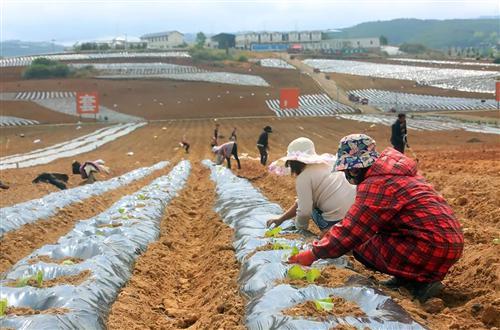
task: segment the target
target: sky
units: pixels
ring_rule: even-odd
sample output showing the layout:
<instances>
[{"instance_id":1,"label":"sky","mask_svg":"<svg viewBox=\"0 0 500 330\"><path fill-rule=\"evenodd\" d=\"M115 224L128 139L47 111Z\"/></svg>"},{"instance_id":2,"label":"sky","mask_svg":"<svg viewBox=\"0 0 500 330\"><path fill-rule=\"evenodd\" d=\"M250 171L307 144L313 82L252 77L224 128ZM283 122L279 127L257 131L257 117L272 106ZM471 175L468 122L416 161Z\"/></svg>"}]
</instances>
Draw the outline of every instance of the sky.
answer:
<instances>
[{"instance_id":1,"label":"sky","mask_svg":"<svg viewBox=\"0 0 500 330\"><path fill-rule=\"evenodd\" d=\"M477 18L481 16L500 16L500 2L496 0L409 0L280 0L269 1L261 0L187 0L183 1L155 0L107 0L0 0L0 15L1 21L0 40L49 41L53 40L57 43L68 45L78 41L106 39L118 36L137 37L146 33L176 30L185 33L195 33L201 31L209 33L267 30L286 31L290 30L335 29L352 26L362 22L403 18L438 19L467 18Z\"/></svg>"}]
</instances>

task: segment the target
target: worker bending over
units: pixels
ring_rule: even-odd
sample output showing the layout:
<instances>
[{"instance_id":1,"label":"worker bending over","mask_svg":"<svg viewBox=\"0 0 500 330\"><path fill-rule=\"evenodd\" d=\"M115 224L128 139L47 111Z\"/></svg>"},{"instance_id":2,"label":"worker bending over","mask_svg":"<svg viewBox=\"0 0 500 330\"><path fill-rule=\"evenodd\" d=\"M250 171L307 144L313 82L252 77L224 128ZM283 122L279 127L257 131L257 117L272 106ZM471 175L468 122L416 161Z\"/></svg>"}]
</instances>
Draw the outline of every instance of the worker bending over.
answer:
<instances>
[{"instance_id":1,"label":"worker bending over","mask_svg":"<svg viewBox=\"0 0 500 330\"><path fill-rule=\"evenodd\" d=\"M279 226L285 221L294 217L296 229L307 229L311 218L321 231L325 232L343 218L353 203L356 193L355 187L349 183L341 172L332 172L335 157L330 154L317 155L313 141L303 136L289 143L286 156L273 163L271 169L282 164L290 168L292 175L296 175L296 188L297 198L294 204L282 215L278 218L268 220L267 226L275 225Z\"/></svg>"}]
</instances>

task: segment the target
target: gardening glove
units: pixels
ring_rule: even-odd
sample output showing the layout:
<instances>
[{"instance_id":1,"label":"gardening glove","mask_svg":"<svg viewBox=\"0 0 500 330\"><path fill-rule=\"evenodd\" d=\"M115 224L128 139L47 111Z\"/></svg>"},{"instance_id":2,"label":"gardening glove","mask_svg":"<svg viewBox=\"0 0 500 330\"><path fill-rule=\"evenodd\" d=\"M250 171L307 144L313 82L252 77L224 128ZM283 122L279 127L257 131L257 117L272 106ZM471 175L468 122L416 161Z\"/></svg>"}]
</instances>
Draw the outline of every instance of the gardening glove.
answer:
<instances>
[{"instance_id":1,"label":"gardening glove","mask_svg":"<svg viewBox=\"0 0 500 330\"><path fill-rule=\"evenodd\" d=\"M297 263L304 266L310 266L313 262L317 260L317 258L312 251L313 250L305 250L307 251L300 252L300 253L290 257L288 260L288 263Z\"/></svg>"}]
</instances>

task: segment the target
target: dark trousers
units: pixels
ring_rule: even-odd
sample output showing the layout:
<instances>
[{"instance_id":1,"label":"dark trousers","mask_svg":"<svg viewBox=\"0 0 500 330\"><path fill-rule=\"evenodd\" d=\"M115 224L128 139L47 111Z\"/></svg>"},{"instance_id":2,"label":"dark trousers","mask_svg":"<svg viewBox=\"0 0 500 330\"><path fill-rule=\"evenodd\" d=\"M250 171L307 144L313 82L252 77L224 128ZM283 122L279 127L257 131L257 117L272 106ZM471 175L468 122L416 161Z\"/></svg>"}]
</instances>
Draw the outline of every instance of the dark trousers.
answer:
<instances>
[{"instance_id":1,"label":"dark trousers","mask_svg":"<svg viewBox=\"0 0 500 330\"><path fill-rule=\"evenodd\" d=\"M230 155L234 156L235 160L237 161L238 169L241 169L241 166L239 158L238 159L237 145L238 144L234 143L233 148L229 157L226 157L227 165L228 168L231 168Z\"/></svg>"},{"instance_id":2,"label":"dark trousers","mask_svg":"<svg viewBox=\"0 0 500 330\"><path fill-rule=\"evenodd\" d=\"M258 146L258 148L260 155L260 162L262 165L266 165L268 156L267 148L260 146Z\"/></svg>"},{"instance_id":3,"label":"dark trousers","mask_svg":"<svg viewBox=\"0 0 500 330\"><path fill-rule=\"evenodd\" d=\"M393 145L394 149L404 154L405 144L403 143L401 144L399 144Z\"/></svg>"},{"instance_id":4,"label":"dark trousers","mask_svg":"<svg viewBox=\"0 0 500 330\"><path fill-rule=\"evenodd\" d=\"M189 153L190 144L185 142L182 142L182 145L185 150L186 153Z\"/></svg>"}]
</instances>

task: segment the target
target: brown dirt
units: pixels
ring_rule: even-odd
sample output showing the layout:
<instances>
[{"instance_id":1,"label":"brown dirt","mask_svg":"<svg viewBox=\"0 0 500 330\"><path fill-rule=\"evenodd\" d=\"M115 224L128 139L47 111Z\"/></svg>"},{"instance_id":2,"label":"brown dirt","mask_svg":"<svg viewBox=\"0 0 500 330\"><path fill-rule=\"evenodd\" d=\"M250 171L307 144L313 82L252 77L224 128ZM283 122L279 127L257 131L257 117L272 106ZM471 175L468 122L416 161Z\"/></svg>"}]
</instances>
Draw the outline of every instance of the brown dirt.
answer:
<instances>
[{"instance_id":1,"label":"brown dirt","mask_svg":"<svg viewBox=\"0 0 500 330\"><path fill-rule=\"evenodd\" d=\"M69 115L50 110L33 102L27 101L2 101L0 103L0 115L13 116L26 119L37 120L41 124L75 123L79 121L86 122L92 122L92 119L79 119L79 117Z\"/></svg>"},{"instance_id":2,"label":"brown dirt","mask_svg":"<svg viewBox=\"0 0 500 330\"><path fill-rule=\"evenodd\" d=\"M46 314L59 315L68 313L70 310L66 308L51 308L43 310L35 310L31 308L27 307L7 307L5 314L7 315L26 316L31 315Z\"/></svg>"},{"instance_id":3,"label":"brown dirt","mask_svg":"<svg viewBox=\"0 0 500 330\"><path fill-rule=\"evenodd\" d=\"M151 244L145 254L137 260L133 275L126 287L122 289L111 310L107 325L109 329L142 329L146 328L165 329L243 329L243 316L244 302L238 292L237 275L240 267L235 258L231 245L233 233L212 210L215 198L214 185L208 178L209 172L198 163L194 166L186 187L167 207L167 212L161 224L161 232L159 240Z\"/></svg>"},{"instance_id":4,"label":"brown dirt","mask_svg":"<svg viewBox=\"0 0 500 330\"><path fill-rule=\"evenodd\" d=\"M334 306L332 311L320 310L317 309L313 301L308 301L287 309L282 312L284 315L300 317L304 317L322 320L326 320L327 318L332 316L341 317L351 316L358 317L365 317L366 315L355 302L348 301L340 297L331 296Z\"/></svg>"},{"instance_id":5,"label":"brown dirt","mask_svg":"<svg viewBox=\"0 0 500 330\"><path fill-rule=\"evenodd\" d=\"M300 87L302 94L320 93L321 91L310 77L301 74L296 70L282 70L262 67L249 63L236 63L232 62L220 67L215 67L204 64L197 64L197 66L214 71L224 71L257 75L265 79L272 86L264 87L238 86L234 85L199 82L190 82L167 80L125 80L81 79L59 79L8 81L3 84L3 91L8 92L37 90L80 91L99 90L101 104L124 113L140 116L149 120L155 120L179 118L202 118L225 117L260 116L270 116L274 114L266 107L265 100L279 97L279 89L285 87Z\"/></svg>"},{"instance_id":6,"label":"brown dirt","mask_svg":"<svg viewBox=\"0 0 500 330\"><path fill-rule=\"evenodd\" d=\"M85 260L78 258L72 257L68 257L61 259L54 259L50 257L45 255L41 255L30 259L28 261L29 264L34 264L40 262L58 264L63 264L64 262L68 262L68 261L74 264L77 264L82 262Z\"/></svg>"},{"instance_id":7,"label":"brown dirt","mask_svg":"<svg viewBox=\"0 0 500 330\"><path fill-rule=\"evenodd\" d=\"M167 173L172 166L172 164L165 169L157 171L146 177L114 190L105 193L99 196L92 197L78 203L73 204L60 210L54 217L29 224L27 224L16 230L5 233L1 240L0 249L0 273L7 271L13 265L20 260L28 255L34 250L46 244L55 244L59 238L69 232L79 220L90 218L104 211L125 195L133 193L154 179Z\"/></svg>"},{"instance_id":8,"label":"brown dirt","mask_svg":"<svg viewBox=\"0 0 500 330\"><path fill-rule=\"evenodd\" d=\"M88 125L84 124L82 125L72 125L51 126L47 125L24 127L20 126L8 127L4 127L0 128L0 156L2 157L19 153L24 153L43 148L72 139L88 134L104 126L92 124ZM41 139L39 143L34 143L32 142L37 139ZM24 134L25 136L21 138L20 134ZM79 129L75 129L80 126L82 127Z\"/></svg>"},{"instance_id":9,"label":"brown dirt","mask_svg":"<svg viewBox=\"0 0 500 330\"><path fill-rule=\"evenodd\" d=\"M40 288L48 288L59 285L72 285L77 286L79 285L89 278L92 274L90 270L85 270L75 275L70 275L62 276L49 280L43 280L41 286L39 286L37 280L33 279L28 280L27 285L30 286ZM5 286L17 287L17 280L12 282L7 282Z\"/></svg>"}]
</instances>

